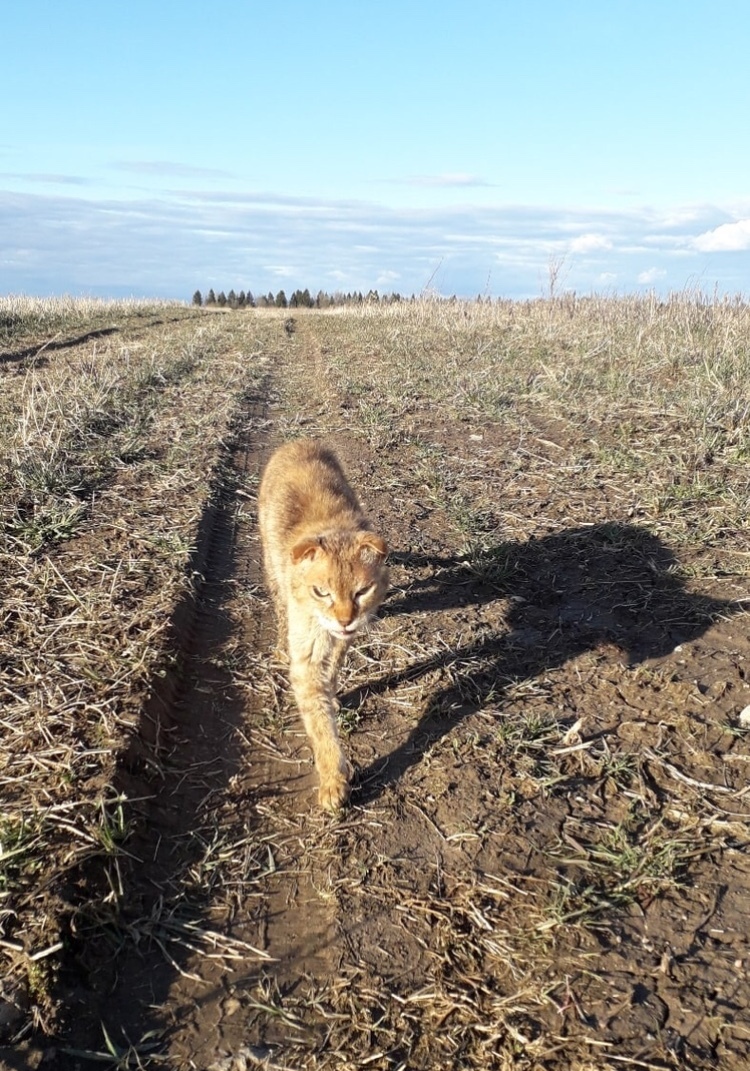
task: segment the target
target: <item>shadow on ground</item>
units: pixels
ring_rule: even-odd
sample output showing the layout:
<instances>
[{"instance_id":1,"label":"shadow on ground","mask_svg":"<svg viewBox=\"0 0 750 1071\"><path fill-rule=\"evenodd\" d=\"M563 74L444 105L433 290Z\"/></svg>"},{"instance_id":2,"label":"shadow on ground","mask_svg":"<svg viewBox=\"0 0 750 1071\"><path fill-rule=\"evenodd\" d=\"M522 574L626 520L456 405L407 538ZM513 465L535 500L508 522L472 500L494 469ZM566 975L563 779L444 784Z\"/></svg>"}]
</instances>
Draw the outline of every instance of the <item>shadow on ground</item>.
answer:
<instances>
[{"instance_id":1,"label":"shadow on ground","mask_svg":"<svg viewBox=\"0 0 750 1071\"><path fill-rule=\"evenodd\" d=\"M223 469L203 511L195 550L187 573L197 578L196 590L186 595L173 613L167 662L153 678L151 694L128 746L119 757L110 787L122 802L123 824L128 832L123 851L115 851L109 860L98 853L71 879L66 892L71 908L65 955L54 993L65 1013L54 1068L81 1068L108 1049L102 1023L120 1054L139 1044L148 1032L166 1025L158 1013L195 947L211 901L211 890L201 866L214 834L211 809L237 771L241 758L236 735L245 711L245 701L226 662L226 645L238 627L228 611L238 560L232 473Z\"/></svg>"},{"instance_id":2,"label":"shadow on ground","mask_svg":"<svg viewBox=\"0 0 750 1071\"><path fill-rule=\"evenodd\" d=\"M102 1021L121 1052L128 1042L140 1043L149 1030L174 1027L183 1011L173 989L190 958L182 924L206 921L212 893L195 880L216 800L226 793L242 755L235 741L247 707L221 654L235 629L226 605L238 565L230 492L206 507L195 569L206 576L197 604L186 603L174 618L175 642L182 652L178 673L153 697L130 748L121 757L113 784L129 800L127 817L134 829L125 846L129 855L106 880L122 883L109 908L101 863L94 860L92 875L78 875L69 893L75 906L65 967L58 980L57 994L68 1010L70 1029L65 1040L71 1049L103 1052ZM380 693L443 668L450 670L449 682L430 695L423 717L403 744L362 773L354 802L369 802L421 760L426 749L515 683L531 679L605 643L617 646L633 664L662 656L703 633L715 621L749 607L693 594L684 587L674 555L654 536L635 525L604 524L566 531L522 544L504 543L455 558L393 554L416 578L389 602L385 614L431 614L501 602L507 609L503 626L474 642L386 675L344 700L359 703L366 693ZM59 1048L54 1066L62 1071L89 1065ZM207 984L199 998L202 1003L215 999L221 990ZM178 1017L170 1025L157 1010L169 1006ZM237 821L246 829L250 813L237 814Z\"/></svg>"},{"instance_id":3,"label":"shadow on ground","mask_svg":"<svg viewBox=\"0 0 750 1071\"><path fill-rule=\"evenodd\" d=\"M53 339L45 343L37 343L21 349L5 352L0 352L0 364L16 361L20 361L30 357L41 357L45 352L60 350L74 347L90 341L106 337L119 332L119 327L110 327L91 331L77 337L65 339Z\"/></svg>"},{"instance_id":4,"label":"shadow on ground","mask_svg":"<svg viewBox=\"0 0 750 1071\"><path fill-rule=\"evenodd\" d=\"M383 615L427 613L479 607L504 599L510 604L502 631L488 630L487 635L473 643L425 659L372 682L342 698L345 704L358 705L367 694L381 693L441 669L449 670L452 682L431 695L426 711L406 741L373 767L362 770L355 801L366 804L423 758L424 752L466 718L513 685L540 675L606 643L621 649L631 665L670 654L678 645L698 638L716 621L750 609L750 601L723 601L687 591L675 555L657 537L639 526L611 522L564 531L522 543L505 542L455 558L393 553L390 558L399 564L431 572L427 578L414 580L404 592L390 599Z\"/></svg>"}]
</instances>

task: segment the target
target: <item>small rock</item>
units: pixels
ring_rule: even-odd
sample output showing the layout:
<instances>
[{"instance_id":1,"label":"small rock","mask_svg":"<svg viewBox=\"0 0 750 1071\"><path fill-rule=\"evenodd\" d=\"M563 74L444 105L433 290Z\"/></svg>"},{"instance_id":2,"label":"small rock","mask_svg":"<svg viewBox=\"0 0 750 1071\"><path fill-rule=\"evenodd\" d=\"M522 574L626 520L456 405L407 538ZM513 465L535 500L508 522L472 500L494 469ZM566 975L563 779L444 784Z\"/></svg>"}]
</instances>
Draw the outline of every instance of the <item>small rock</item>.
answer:
<instances>
[{"instance_id":1,"label":"small rock","mask_svg":"<svg viewBox=\"0 0 750 1071\"><path fill-rule=\"evenodd\" d=\"M741 726L746 728L750 728L750 705L744 708L740 713L738 719Z\"/></svg>"},{"instance_id":2,"label":"small rock","mask_svg":"<svg viewBox=\"0 0 750 1071\"><path fill-rule=\"evenodd\" d=\"M231 1016L241 1009L242 1005L238 999L234 997L229 997L224 1001L223 1008L224 1014L227 1016Z\"/></svg>"}]
</instances>

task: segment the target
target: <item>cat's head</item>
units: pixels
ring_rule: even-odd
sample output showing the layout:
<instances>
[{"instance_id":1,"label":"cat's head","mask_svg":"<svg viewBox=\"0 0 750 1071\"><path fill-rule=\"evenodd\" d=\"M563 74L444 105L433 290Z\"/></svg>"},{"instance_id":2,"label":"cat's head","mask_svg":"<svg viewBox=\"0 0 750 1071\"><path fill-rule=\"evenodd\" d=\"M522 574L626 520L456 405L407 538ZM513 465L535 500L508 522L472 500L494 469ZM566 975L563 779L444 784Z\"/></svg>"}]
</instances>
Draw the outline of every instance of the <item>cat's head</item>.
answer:
<instances>
[{"instance_id":1,"label":"cat's head","mask_svg":"<svg viewBox=\"0 0 750 1071\"><path fill-rule=\"evenodd\" d=\"M291 550L294 578L293 588L296 600L306 605L325 629L338 638L349 638L364 626L383 600L388 589L388 572L385 562L387 547L382 537L370 531L343 531L302 538Z\"/></svg>"}]
</instances>

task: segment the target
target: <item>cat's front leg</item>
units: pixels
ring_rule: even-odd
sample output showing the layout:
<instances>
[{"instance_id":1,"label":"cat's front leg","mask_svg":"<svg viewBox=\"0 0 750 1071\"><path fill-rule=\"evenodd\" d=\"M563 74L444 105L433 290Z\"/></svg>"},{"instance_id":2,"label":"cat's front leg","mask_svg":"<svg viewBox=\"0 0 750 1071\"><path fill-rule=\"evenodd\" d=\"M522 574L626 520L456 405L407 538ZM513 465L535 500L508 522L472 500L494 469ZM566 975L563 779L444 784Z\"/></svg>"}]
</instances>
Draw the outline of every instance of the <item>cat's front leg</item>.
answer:
<instances>
[{"instance_id":1,"label":"cat's front leg","mask_svg":"<svg viewBox=\"0 0 750 1071\"><path fill-rule=\"evenodd\" d=\"M316 689L311 689L304 679L304 671L298 674L290 670L295 697L313 751L315 763L319 778L319 803L324 809L334 811L340 809L348 802L351 791L352 768L344 754L338 734L335 701L323 695Z\"/></svg>"},{"instance_id":2,"label":"cat's front leg","mask_svg":"<svg viewBox=\"0 0 750 1071\"><path fill-rule=\"evenodd\" d=\"M331 671L340 659L331 660L331 652L326 641L319 636L315 642L308 636L295 636L292 629L289 643L290 665L290 682L313 752L320 783L319 792L320 805L326 810L335 811L347 804L351 791L352 767L344 755L338 732L336 714L338 705L334 696L335 676Z\"/></svg>"}]
</instances>

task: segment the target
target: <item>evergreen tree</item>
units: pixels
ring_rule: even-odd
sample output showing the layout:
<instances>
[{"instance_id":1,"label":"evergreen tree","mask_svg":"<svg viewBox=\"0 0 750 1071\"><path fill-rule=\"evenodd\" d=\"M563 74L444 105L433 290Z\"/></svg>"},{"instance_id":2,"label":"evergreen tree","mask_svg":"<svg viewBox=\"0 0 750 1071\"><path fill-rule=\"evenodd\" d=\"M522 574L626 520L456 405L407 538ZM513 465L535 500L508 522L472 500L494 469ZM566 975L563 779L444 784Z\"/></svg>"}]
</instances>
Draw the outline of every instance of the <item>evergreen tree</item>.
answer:
<instances>
[{"instance_id":1,"label":"evergreen tree","mask_svg":"<svg viewBox=\"0 0 750 1071\"><path fill-rule=\"evenodd\" d=\"M251 291L248 289L246 296L246 306L252 308L256 307L256 302Z\"/></svg>"},{"instance_id":2,"label":"evergreen tree","mask_svg":"<svg viewBox=\"0 0 750 1071\"><path fill-rule=\"evenodd\" d=\"M275 301L275 306L279 308L287 308L288 306L287 298L283 289L281 289L276 296Z\"/></svg>"},{"instance_id":3,"label":"evergreen tree","mask_svg":"<svg viewBox=\"0 0 750 1071\"><path fill-rule=\"evenodd\" d=\"M230 288L230 292L227 296L227 302L231 308L237 308L237 296L234 290Z\"/></svg>"},{"instance_id":4,"label":"evergreen tree","mask_svg":"<svg viewBox=\"0 0 750 1071\"><path fill-rule=\"evenodd\" d=\"M216 297L214 292L212 288L210 288L206 300L206 304L207 306L211 305L212 306L216 304Z\"/></svg>"},{"instance_id":5,"label":"evergreen tree","mask_svg":"<svg viewBox=\"0 0 750 1071\"><path fill-rule=\"evenodd\" d=\"M192 300L192 304L199 307L203 305L202 296L200 290L196 290L193 296Z\"/></svg>"},{"instance_id":6,"label":"evergreen tree","mask_svg":"<svg viewBox=\"0 0 750 1071\"><path fill-rule=\"evenodd\" d=\"M237 299L237 303L238 307L243 308L246 304L246 297L245 293L242 289L239 294Z\"/></svg>"},{"instance_id":7,"label":"evergreen tree","mask_svg":"<svg viewBox=\"0 0 750 1071\"><path fill-rule=\"evenodd\" d=\"M225 307L227 303L227 297L222 290L217 297L217 304L221 307Z\"/></svg>"}]
</instances>

